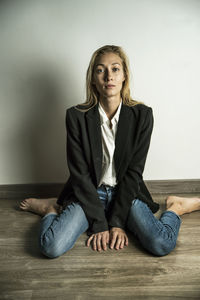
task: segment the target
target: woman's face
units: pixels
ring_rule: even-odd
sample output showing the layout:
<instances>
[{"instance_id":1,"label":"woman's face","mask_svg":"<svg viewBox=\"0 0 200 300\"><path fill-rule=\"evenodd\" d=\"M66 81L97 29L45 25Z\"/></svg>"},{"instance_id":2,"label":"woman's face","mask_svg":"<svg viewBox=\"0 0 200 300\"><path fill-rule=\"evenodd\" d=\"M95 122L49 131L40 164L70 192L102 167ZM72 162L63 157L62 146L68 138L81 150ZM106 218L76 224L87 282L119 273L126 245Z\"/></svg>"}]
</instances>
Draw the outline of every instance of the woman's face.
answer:
<instances>
[{"instance_id":1,"label":"woman's face","mask_svg":"<svg viewBox=\"0 0 200 300\"><path fill-rule=\"evenodd\" d=\"M121 91L123 83L125 79L122 62L121 58L116 54L111 52L109 52L99 57L94 68L93 83L96 87L100 95L100 98L106 98L115 96L121 98Z\"/></svg>"}]
</instances>

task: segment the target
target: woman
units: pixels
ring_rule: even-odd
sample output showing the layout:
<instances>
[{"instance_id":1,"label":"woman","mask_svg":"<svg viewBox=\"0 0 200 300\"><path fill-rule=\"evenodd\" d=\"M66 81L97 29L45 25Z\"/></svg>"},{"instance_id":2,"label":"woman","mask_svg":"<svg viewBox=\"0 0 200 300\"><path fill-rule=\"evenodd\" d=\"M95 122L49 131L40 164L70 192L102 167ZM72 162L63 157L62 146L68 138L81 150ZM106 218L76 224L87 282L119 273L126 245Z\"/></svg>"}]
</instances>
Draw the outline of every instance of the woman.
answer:
<instances>
[{"instance_id":1,"label":"woman","mask_svg":"<svg viewBox=\"0 0 200 300\"><path fill-rule=\"evenodd\" d=\"M63 190L58 199L38 199L30 198L22 201L20 205L21 209L34 212L42 216L39 242L42 253L51 258L58 257L73 247L77 239L83 232L88 231L87 247L92 245L93 249L99 251L107 249L107 244L112 249L121 249L128 245L127 229L137 236L144 248L155 255L160 256L168 254L175 247L181 220L179 216L200 209L200 198L186 198L171 196L166 199L166 210L159 220L152 215L160 208L158 204L153 201L146 187L142 176L150 142L153 125L153 115L150 107L131 99L129 87L129 73L126 55L120 47L108 45L100 48L92 56L87 73L87 100L84 104L75 106L67 110L66 116L67 138L67 158L70 176Z\"/></svg>"}]
</instances>

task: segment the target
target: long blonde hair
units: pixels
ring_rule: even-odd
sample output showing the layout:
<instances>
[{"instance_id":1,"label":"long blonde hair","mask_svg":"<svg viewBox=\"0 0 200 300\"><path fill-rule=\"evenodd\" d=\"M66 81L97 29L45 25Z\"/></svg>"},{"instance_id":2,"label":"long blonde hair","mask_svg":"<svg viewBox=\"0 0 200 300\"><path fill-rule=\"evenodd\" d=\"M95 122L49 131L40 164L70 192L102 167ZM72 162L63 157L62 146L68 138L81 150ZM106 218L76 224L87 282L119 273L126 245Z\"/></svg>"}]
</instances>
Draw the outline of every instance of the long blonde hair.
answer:
<instances>
[{"instance_id":1,"label":"long blonde hair","mask_svg":"<svg viewBox=\"0 0 200 300\"><path fill-rule=\"evenodd\" d=\"M128 59L124 51L121 47L113 45L107 45L98 49L94 52L92 56L87 70L86 79L86 100L85 102L78 105L77 109L83 111L87 111L98 103L98 99L99 95L95 85L93 84L94 68L96 64L97 59L102 55L107 54L105 53L111 52L118 55L121 59L122 61L125 80L122 87L121 94L122 99L123 103L124 104L128 106L134 106L140 103L143 103L132 99L130 95L130 90L129 83L130 79L129 64Z\"/></svg>"}]
</instances>

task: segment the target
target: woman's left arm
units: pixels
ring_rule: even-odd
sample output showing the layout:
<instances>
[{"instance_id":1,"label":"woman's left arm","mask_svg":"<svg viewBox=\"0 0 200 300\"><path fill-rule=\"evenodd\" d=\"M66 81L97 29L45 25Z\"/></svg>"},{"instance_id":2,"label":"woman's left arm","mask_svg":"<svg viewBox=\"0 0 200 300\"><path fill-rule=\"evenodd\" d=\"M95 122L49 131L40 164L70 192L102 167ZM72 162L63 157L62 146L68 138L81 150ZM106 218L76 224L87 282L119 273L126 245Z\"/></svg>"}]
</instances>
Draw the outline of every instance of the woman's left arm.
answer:
<instances>
[{"instance_id":1,"label":"woman's left arm","mask_svg":"<svg viewBox=\"0 0 200 300\"><path fill-rule=\"evenodd\" d=\"M118 184L118 190L113 207L110 219L109 220L109 227L115 227L124 229L129 211L133 200L136 198L140 190L140 183L143 179L142 175L144 168L148 151L149 149L154 120L153 119L153 115L152 108L148 107L146 114L138 140L137 145L129 165L122 179Z\"/></svg>"}]
</instances>

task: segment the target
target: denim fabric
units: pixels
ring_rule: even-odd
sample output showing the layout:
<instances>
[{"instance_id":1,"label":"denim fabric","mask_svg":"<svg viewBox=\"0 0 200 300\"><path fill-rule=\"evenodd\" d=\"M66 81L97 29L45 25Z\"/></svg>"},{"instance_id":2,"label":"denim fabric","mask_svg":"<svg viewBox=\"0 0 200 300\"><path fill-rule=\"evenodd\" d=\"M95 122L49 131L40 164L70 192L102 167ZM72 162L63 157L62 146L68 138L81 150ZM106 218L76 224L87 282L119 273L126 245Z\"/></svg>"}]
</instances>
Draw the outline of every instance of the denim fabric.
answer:
<instances>
[{"instance_id":1,"label":"denim fabric","mask_svg":"<svg viewBox=\"0 0 200 300\"><path fill-rule=\"evenodd\" d=\"M181 218L171 211L165 211L159 220L155 217L147 205L139 199L134 199L132 202L127 221L127 229L137 236L144 248L155 255L160 256L166 255L174 249L176 242L181 222ZM39 239L39 243L41 252L48 257L53 258L60 256L72 248L80 235L88 229L89 224L80 203L72 203L65 208L60 215L53 213L48 214L42 218ZM117 188L101 185L97 190L100 199L105 209L105 215L108 216L110 205Z\"/></svg>"},{"instance_id":2,"label":"denim fabric","mask_svg":"<svg viewBox=\"0 0 200 300\"><path fill-rule=\"evenodd\" d=\"M181 223L180 217L171 211L167 211L163 212L159 220L155 217L149 208L146 203L143 202L138 199L134 199L132 203L127 222L127 228L136 235L139 240L144 248L153 254L159 256L163 256L169 253L175 248L179 230Z\"/></svg>"}]
</instances>

